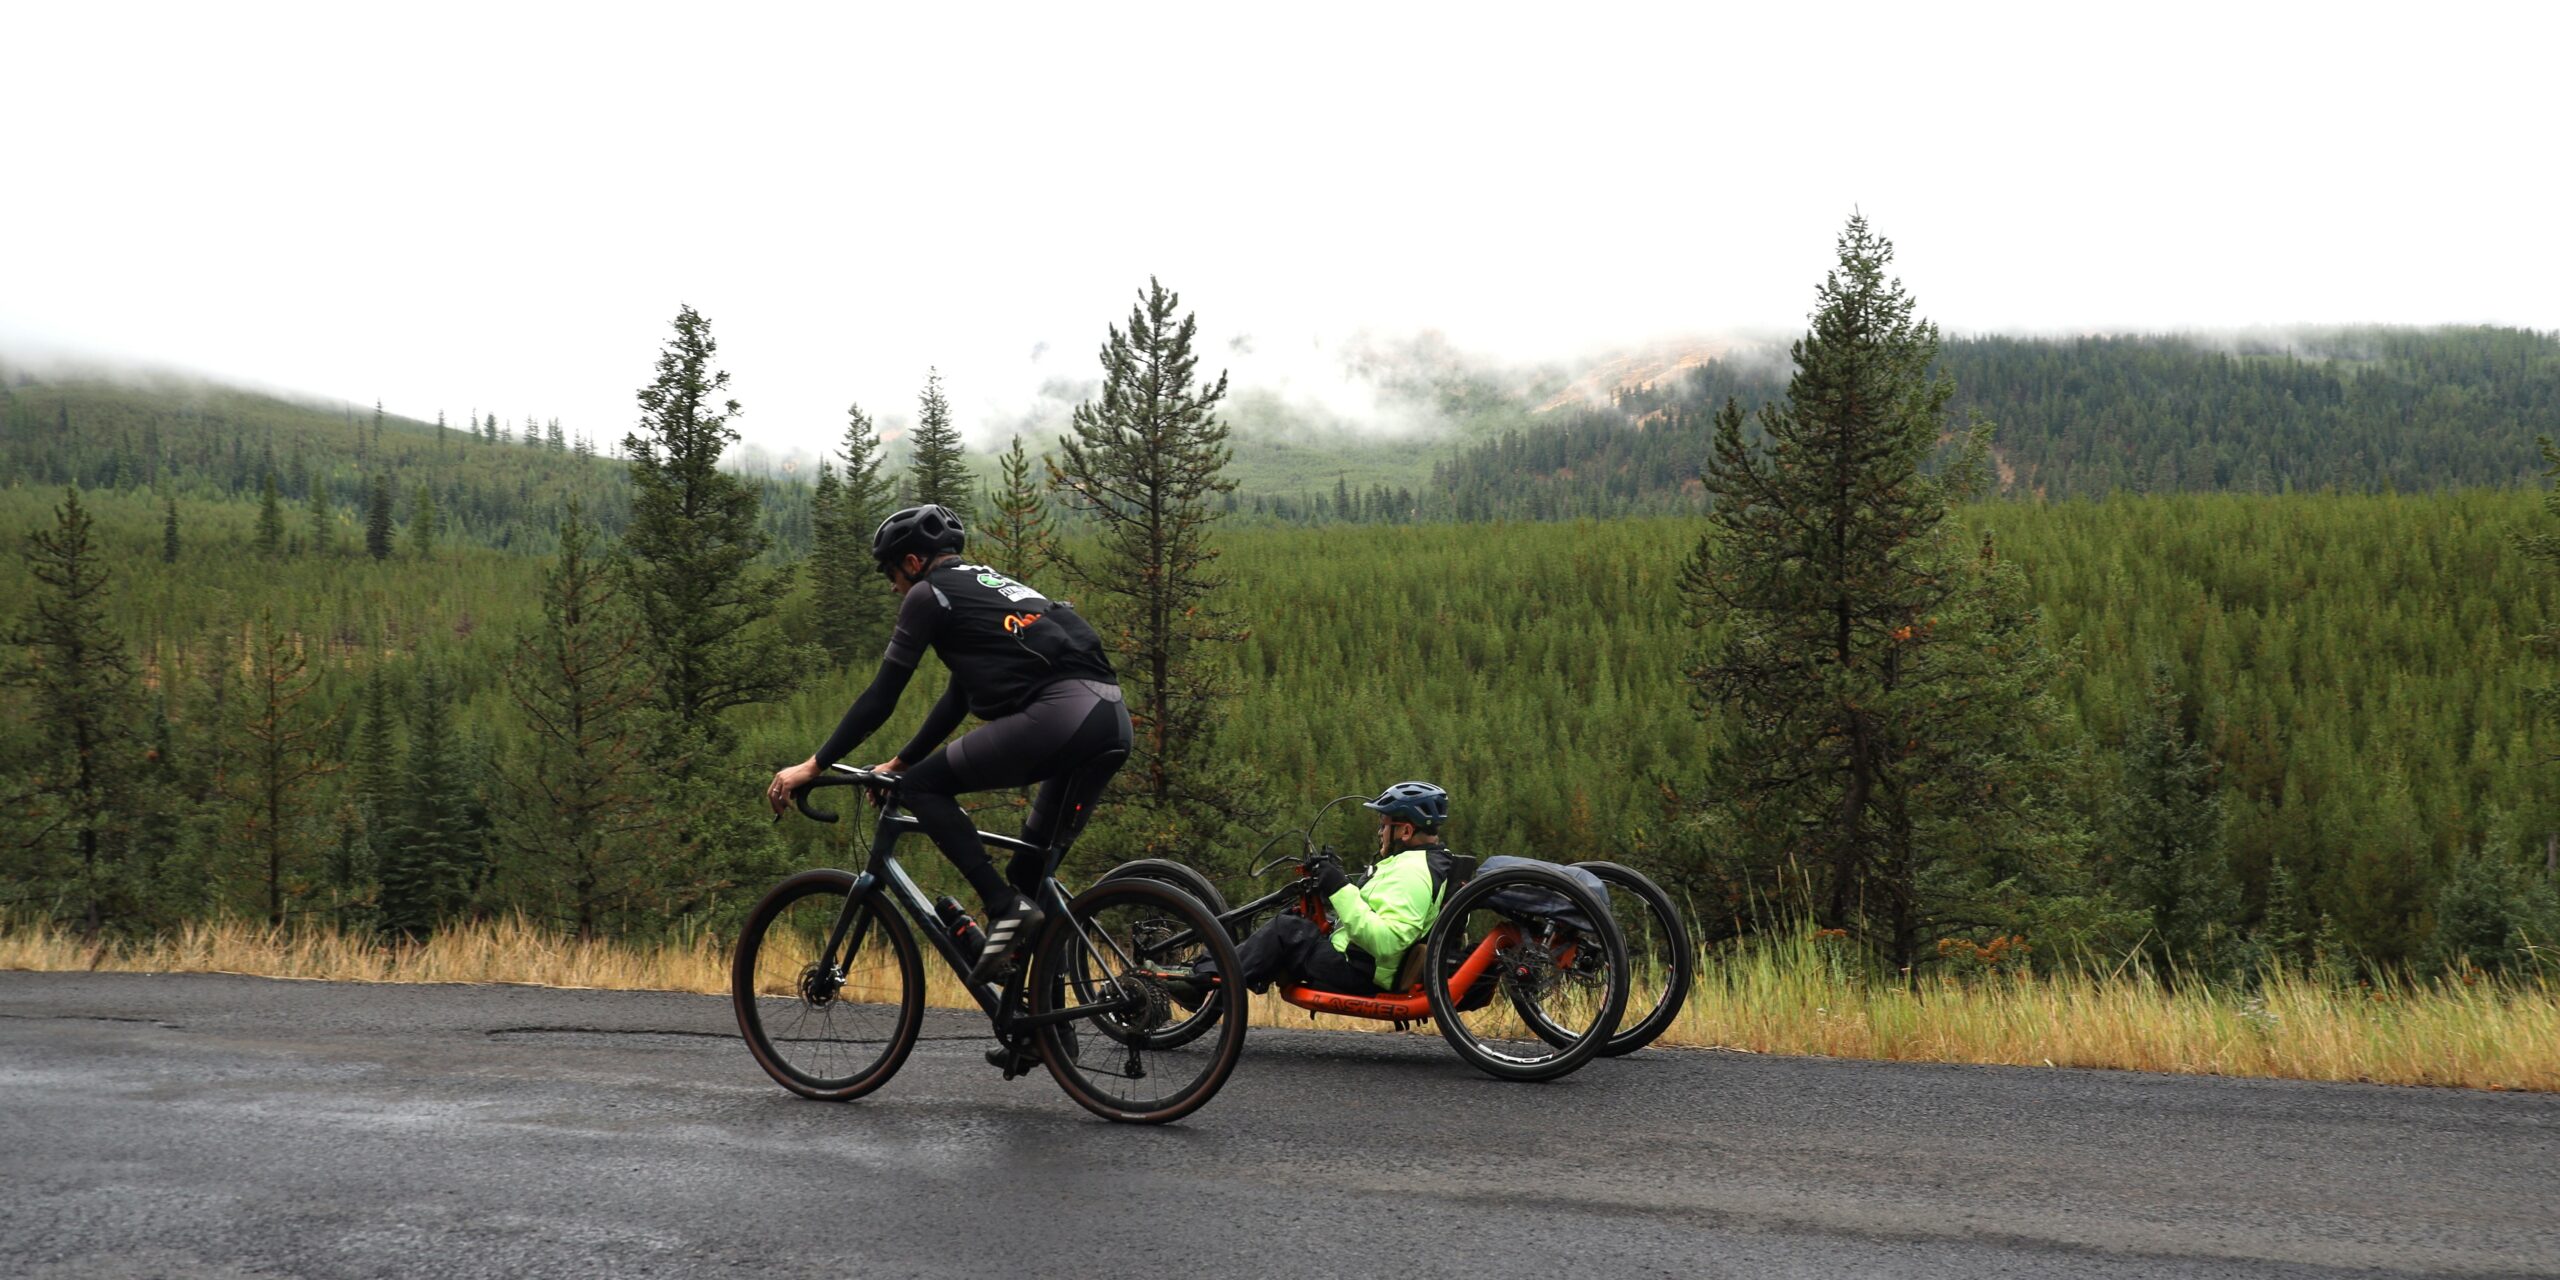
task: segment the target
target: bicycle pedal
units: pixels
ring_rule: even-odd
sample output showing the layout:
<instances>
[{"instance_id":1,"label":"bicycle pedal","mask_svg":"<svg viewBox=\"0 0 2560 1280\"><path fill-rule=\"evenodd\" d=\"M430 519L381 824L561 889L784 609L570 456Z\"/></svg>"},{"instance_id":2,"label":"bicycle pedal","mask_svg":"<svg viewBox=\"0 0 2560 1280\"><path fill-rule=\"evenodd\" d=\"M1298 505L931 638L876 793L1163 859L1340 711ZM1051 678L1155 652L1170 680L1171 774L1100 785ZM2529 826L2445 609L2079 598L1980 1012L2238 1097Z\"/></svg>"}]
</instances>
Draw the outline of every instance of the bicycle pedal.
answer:
<instances>
[{"instance_id":1,"label":"bicycle pedal","mask_svg":"<svg viewBox=\"0 0 2560 1280\"><path fill-rule=\"evenodd\" d=\"M1027 1048L1016 1048L1000 1045L985 1052L985 1058L988 1063L999 1068L1003 1073L1003 1079L1008 1082L1027 1074L1040 1064L1036 1052Z\"/></svg>"}]
</instances>

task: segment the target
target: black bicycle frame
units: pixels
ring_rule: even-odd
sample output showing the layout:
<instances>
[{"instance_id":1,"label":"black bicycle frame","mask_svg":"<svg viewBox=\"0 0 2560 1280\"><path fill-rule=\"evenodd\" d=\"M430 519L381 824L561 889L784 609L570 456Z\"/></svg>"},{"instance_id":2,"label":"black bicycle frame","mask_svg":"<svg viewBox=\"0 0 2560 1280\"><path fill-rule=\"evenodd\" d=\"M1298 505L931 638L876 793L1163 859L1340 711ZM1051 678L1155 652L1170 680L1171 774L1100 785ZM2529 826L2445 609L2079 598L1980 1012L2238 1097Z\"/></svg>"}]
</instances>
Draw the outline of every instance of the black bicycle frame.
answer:
<instances>
[{"instance_id":1,"label":"black bicycle frame","mask_svg":"<svg viewBox=\"0 0 2560 1280\"><path fill-rule=\"evenodd\" d=\"M852 886L818 961L832 973L840 956L858 954L868 927L868 915L856 921L864 904L882 890L930 940L990 1018L1000 1039L1042 1026L1096 1016L1134 1012L1140 1001L1133 995L1110 1002L1056 1009L1044 1014L1025 1013L1020 991L1028 965L1018 964L1001 992L991 995L986 985L965 982L975 960L964 955L941 923L926 894L894 857L895 842L909 830L922 830L918 818L897 811L894 803L881 807L868 864ZM1076 932L1088 950L1093 944L1074 920L1063 889L1053 876L1043 875L1041 908ZM1016 838L983 831L977 833L985 843L1021 852L1045 855L1048 851Z\"/></svg>"}]
</instances>

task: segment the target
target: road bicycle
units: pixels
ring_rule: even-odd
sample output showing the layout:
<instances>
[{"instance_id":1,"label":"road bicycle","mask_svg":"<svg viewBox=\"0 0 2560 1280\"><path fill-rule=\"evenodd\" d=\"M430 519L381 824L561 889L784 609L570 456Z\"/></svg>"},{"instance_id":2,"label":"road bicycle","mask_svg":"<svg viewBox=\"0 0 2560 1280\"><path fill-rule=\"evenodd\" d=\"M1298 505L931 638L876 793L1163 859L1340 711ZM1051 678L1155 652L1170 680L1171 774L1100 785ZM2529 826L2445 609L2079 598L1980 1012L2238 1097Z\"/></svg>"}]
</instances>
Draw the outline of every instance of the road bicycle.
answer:
<instances>
[{"instance_id":1,"label":"road bicycle","mask_svg":"<svg viewBox=\"0 0 2560 1280\"><path fill-rule=\"evenodd\" d=\"M1042 1064L1072 1100L1097 1115L1118 1122L1162 1123L1183 1117L1207 1102L1229 1078L1241 1053L1248 1019L1242 990L1211 992L1203 1006L1217 1015L1219 1035L1194 1048L1198 1035L1173 1043L1156 1034L1175 1022L1172 994L1153 966L1164 930L1188 929L1196 940L1177 954L1234 965L1233 947L1206 907L1178 888L1141 879L1103 883L1071 898L1053 875L1043 879L1039 900L1049 920L1023 953L986 984L967 983L977 956L965 917L956 931L895 858L895 843L921 825L897 806L898 777L837 764L791 796L802 815L833 824L839 815L810 805L809 791L834 786L865 787L880 806L868 864L860 874L834 869L805 870L775 885L746 917L733 962L732 998L742 1034L759 1065L782 1087L807 1098L845 1102L878 1090L903 1064L920 1038L927 978L916 937L920 932L991 1021L1008 1079ZM1046 850L998 833L979 832L989 846L1041 855L1053 873L1082 825L1070 818ZM1108 769L1118 761L1104 758L1084 767Z\"/></svg>"}]
</instances>

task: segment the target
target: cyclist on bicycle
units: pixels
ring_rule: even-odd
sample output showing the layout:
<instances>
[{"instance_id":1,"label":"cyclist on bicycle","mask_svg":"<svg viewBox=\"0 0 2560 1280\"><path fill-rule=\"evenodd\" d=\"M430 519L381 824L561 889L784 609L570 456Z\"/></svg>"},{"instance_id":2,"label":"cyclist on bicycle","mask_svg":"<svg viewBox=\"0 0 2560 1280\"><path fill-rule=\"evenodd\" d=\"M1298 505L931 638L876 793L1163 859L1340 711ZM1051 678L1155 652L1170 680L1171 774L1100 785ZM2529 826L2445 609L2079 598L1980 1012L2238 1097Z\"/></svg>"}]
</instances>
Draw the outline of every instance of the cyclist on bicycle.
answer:
<instances>
[{"instance_id":1,"label":"cyclist on bicycle","mask_svg":"<svg viewBox=\"0 0 2560 1280\"><path fill-rule=\"evenodd\" d=\"M1258 993L1282 975L1318 989L1357 995L1375 994L1392 987L1405 950L1419 941L1435 919L1452 871L1452 856L1438 834L1448 817L1448 794L1433 783L1411 781L1394 784L1363 806L1380 814L1378 862L1365 882L1354 886L1330 851L1319 855L1304 866L1335 921L1327 934L1308 915L1284 911L1236 946L1241 981ZM1217 972L1214 962L1203 962L1185 974L1169 978L1167 985L1186 1007L1196 1007Z\"/></svg>"},{"instance_id":2,"label":"cyclist on bicycle","mask_svg":"<svg viewBox=\"0 0 2560 1280\"><path fill-rule=\"evenodd\" d=\"M1041 856L1016 853L1000 876L956 795L1043 782L1020 834L1043 851L1079 831L1113 769L1074 771L1074 766L1132 745L1131 721L1114 670L1095 631L1073 609L990 567L960 562L966 532L956 513L929 503L898 510L880 524L871 543L874 562L903 600L878 673L811 758L775 773L767 797L777 814L789 805L791 794L875 733L890 716L928 645L951 673L951 683L906 746L875 770L900 775L900 801L980 896L987 910L986 943L969 981L986 982L1046 919L1034 896L1052 869ZM985 722L956 741L941 745L967 713Z\"/></svg>"}]
</instances>

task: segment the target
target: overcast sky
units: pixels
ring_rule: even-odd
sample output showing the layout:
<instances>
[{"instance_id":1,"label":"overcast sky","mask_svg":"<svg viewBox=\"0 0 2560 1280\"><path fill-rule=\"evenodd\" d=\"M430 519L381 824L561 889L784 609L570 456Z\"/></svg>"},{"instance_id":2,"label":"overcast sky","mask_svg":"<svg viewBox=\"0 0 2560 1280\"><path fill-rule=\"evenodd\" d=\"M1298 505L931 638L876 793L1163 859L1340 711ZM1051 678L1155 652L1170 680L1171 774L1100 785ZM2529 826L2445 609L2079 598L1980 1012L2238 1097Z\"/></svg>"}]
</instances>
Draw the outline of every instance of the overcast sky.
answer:
<instances>
[{"instance_id":1,"label":"overcast sky","mask_svg":"<svg viewBox=\"0 0 2560 1280\"><path fill-rule=\"evenodd\" d=\"M1181 293L1235 379L1337 404L1344 344L1431 329L1487 359L1563 358L1664 337L1795 331L1853 206L1898 245L1898 274L1949 332L2159 329L2346 322L2560 324L2560 253L2554 253L2554 5L1699 5L902 6L337 4L18 4L0 19L0 353L113 355L458 420L475 408L617 439L680 302L710 317L750 438L775 450L815 449L856 399L889 421L909 419L928 364L940 366L963 428L984 445L1053 379L1092 380L1098 343L1152 272Z\"/></svg>"}]
</instances>

